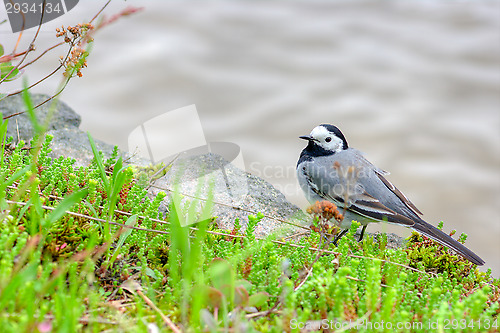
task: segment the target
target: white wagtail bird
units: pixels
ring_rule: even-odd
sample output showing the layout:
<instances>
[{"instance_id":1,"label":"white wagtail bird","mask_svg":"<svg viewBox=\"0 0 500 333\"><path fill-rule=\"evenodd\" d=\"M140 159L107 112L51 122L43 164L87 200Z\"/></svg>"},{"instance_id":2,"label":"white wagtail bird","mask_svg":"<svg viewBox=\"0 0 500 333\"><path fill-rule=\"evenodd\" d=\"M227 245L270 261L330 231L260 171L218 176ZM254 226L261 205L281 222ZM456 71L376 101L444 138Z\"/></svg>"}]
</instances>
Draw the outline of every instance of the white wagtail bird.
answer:
<instances>
[{"instance_id":1,"label":"white wagtail bird","mask_svg":"<svg viewBox=\"0 0 500 333\"><path fill-rule=\"evenodd\" d=\"M363 157L361 152L349 147L344 135L337 127L327 124L323 124L314 128L309 135L299 137L308 141L307 147L303 149L297 164L297 174L299 183L306 197L311 204L326 200L334 203L343 214L344 218L340 223L340 228L344 230L338 234L334 242L335 244L348 230L353 220L358 221L363 227L360 237L361 242L368 223L379 222L386 222L408 227L452 249L476 265L483 265L484 261L470 250L447 234L420 218L422 214L409 199L383 176L389 173L376 167Z\"/></svg>"}]
</instances>

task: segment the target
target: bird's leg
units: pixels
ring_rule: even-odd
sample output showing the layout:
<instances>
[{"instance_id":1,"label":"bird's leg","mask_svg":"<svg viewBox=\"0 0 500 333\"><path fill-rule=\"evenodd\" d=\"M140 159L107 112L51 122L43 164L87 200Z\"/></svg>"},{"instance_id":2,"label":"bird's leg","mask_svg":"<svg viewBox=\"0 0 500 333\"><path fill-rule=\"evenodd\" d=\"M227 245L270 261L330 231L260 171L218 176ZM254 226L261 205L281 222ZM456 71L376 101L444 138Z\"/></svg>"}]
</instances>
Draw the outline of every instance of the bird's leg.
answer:
<instances>
[{"instance_id":1,"label":"bird's leg","mask_svg":"<svg viewBox=\"0 0 500 333\"><path fill-rule=\"evenodd\" d=\"M364 236L364 233L367 227L367 225L363 226L358 242L361 242Z\"/></svg>"},{"instance_id":2,"label":"bird's leg","mask_svg":"<svg viewBox=\"0 0 500 333\"><path fill-rule=\"evenodd\" d=\"M345 229L343 230L337 235L333 241L333 244L336 246L338 246L338 241L347 233L349 229Z\"/></svg>"},{"instance_id":3,"label":"bird's leg","mask_svg":"<svg viewBox=\"0 0 500 333\"><path fill-rule=\"evenodd\" d=\"M326 234L322 234L322 238L324 239L325 243L329 242L330 240L330 239Z\"/></svg>"}]
</instances>

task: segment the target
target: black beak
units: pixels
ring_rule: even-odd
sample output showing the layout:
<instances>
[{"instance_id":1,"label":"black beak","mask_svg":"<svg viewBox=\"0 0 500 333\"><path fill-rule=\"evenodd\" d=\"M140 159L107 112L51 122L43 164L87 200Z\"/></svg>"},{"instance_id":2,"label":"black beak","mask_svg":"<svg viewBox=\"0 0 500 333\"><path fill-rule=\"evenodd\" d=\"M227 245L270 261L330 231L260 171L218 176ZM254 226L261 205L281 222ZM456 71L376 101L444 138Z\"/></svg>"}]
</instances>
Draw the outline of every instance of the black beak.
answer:
<instances>
[{"instance_id":1,"label":"black beak","mask_svg":"<svg viewBox=\"0 0 500 333\"><path fill-rule=\"evenodd\" d=\"M299 138L310 141L314 141L314 138L309 135L303 135L305 136L300 136Z\"/></svg>"}]
</instances>

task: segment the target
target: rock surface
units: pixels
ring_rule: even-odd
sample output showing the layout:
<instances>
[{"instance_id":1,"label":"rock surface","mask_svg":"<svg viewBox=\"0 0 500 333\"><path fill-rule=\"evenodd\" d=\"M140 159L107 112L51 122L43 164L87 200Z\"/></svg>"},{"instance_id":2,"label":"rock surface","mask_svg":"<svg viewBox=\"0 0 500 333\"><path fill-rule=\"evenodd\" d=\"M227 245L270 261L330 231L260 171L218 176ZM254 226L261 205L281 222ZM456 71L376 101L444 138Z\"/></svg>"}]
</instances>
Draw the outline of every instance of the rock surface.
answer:
<instances>
[{"instance_id":1,"label":"rock surface","mask_svg":"<svg viewBox=\"0 0 500 333\"><path fill-rule=\"evenodd\" d=\"M54 112L48 126L48 130L56 130L68 128L78 129L81 122L81 117L75 112L64 102L57 101L54 106ZM23 139L26 143L34 136L34 129L27 112L15 116L9 119L7 135L14 138L14 142L18 142ZM0 101L0 111L4 117L20 112L27 111L21 95L16 95L4 99ZM39 122L43 123L46 119L52 106L51 100L35 110L35 114ZM37 105L51 97L43 94L31 94L33 105Z\"/></svg>"},{"instance_id":2,"label":"rock surface","mask_svg":"<svg viewBox=\"0 0 500 333\"><path fill-rule=\"evenodd\" d=\"M79 129L81 121L81 117L64 102L58 101L54 104L53 116L49 123L47 134L53 135L51 157L56 158L60 156L72 158L76 160L75 166L84 166L89 164L93 158L93 155L87 134ZM34 134L34 129L29 117L28 113L23 113L9 118L7 136L12 137L17 144L21 140L28 142L31 140ZM6 98L0 101L0 111L4 117L27 110L21 96L18 95ZM43 122L47 117L51 104L48 102L35 110L35 114L39 122ZM95 143L97 148L104 153L105 157L111 156L114 146L94 138ZM146 161L135 157L128 153L120 151L120 154L128 164L146 165ZM33 104L36 105L51 97L43 94L31 94Z\"/></svg>"},{"instance_id":3,"label":"rock surface","mask_svg":"<svg viewBox=\"0 0 500 333\"><path fill-rule=\"evenodd\" d=\"M240 224L245 231L248 221L248 215L256 215L259 211L265 215L255 228L255 235L260 238L273 233L281 236L305 230L299 226L306 226L307 217L298 207L287 201L284 195L269 183L234 166L219 155L210 153L203 155L176 158L167 174L154 182L151 192L154 196L161 190L168 194L167 198L160 208L165 213L172 196L172 191L177 191L184 196L181 205L186 210L189 205L193 204L200 208L206 204L204 200L197 201L194 197L207 199L212 192L214 205L212 211L212 215L217 217L216 221L221 229L232 230L236 218L240 219ZM296 225L291 225L284 222L285 220ZM188 221L187 224L193 223L195 221Z\"/></svg>"},{"instance_id":4,"label":"rock surface","mask_svg":"<svg viewBox=\"0 0 500 333\"><path fill-rule=\"evenodd\" d=\"M51 157L56 158L60 156L68 157L76 159L75 166L86 166L93 160L93 154L87 134L77 128L71 128L71 127L48 131L47 134L54 136L53 137L51 148L52 148ZM119 151L119 156L122 156L125 164L131 164L143 166L148 164L148 162L140 158L133 156L127 152ZM103 152L105 158L111 156L114 146L93 138L94 141L98 150Z\"/></svg>"},{"instance_id":5,"label":"rock surface","mask_svg":"<svg viewBox=\"0 0 500 333\"><path fill-rule=\"evenodd\" d=\"M53 136L51 157L56 158L63 156L72 158L76 160L75 166L86 166L92 161L93 155L87 134L77 128L71 128L69 127L56 130L51 130L46 133ZM97 149L103 152L105 156L109 156L112 154L114 146L103 142L99 140L94 139Z\"/></svg>"}]
</instances>

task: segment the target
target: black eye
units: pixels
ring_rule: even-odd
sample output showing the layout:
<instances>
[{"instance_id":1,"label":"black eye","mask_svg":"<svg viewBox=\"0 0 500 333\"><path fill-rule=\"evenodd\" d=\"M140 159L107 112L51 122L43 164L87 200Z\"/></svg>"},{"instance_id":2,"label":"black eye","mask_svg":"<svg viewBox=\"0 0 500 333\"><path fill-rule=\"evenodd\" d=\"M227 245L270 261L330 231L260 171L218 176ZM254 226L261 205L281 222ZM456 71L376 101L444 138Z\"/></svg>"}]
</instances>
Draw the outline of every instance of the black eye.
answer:
<instances>
[{"instance_id":1,"label":"black eye","mask_svg":"<svg viewBox=\"0 0 500 333\"><path fill-rule=\"evenodd\" d=\"M326 137L325 141L328 142L329 142L333 139L330 137Z\"/></svg>"}]
</instances>

